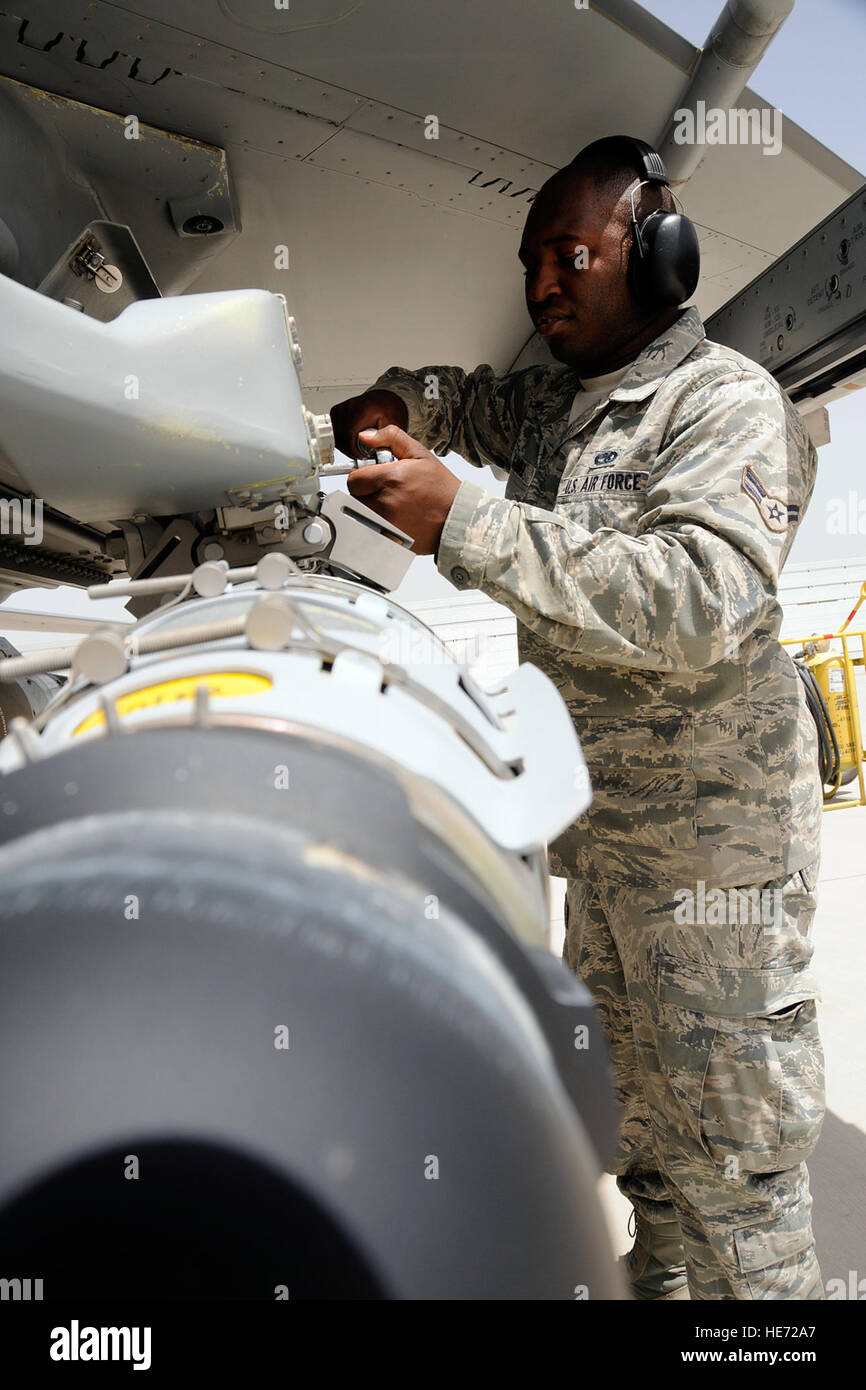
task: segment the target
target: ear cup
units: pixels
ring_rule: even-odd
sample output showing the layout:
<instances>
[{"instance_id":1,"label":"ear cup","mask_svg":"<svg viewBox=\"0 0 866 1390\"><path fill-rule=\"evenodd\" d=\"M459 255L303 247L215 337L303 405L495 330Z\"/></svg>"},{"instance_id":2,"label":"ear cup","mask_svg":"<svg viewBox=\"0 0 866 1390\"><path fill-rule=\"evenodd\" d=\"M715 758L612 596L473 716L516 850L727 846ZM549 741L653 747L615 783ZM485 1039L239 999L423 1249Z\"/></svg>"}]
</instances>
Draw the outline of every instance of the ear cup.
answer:
<instances>
[{"instance_id":1,"label":"ear cup","mask_svg":"<svg viewBox=\"0 0 866 1390\"><path fill-rule=\"evenodd\" d=\"M658 210L650 214L635 230L628 266L629 280L634 295L638 302L648 307L679 306L692 295L697 285L700 271L700 250L696 229L690 219L681 214Z\"/></svg>"}]
</instances>

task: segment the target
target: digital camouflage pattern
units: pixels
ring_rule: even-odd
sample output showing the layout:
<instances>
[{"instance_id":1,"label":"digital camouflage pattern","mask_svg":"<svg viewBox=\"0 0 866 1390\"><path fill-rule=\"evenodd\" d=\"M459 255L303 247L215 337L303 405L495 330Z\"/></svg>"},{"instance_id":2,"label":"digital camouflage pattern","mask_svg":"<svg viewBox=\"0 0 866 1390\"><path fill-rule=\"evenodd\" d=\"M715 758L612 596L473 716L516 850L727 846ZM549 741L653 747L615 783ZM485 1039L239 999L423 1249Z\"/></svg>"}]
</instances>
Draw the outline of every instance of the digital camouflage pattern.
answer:
<instances>
[{"instance_id":1,"label":"digital camouflage pattern","mask_svg":"<svg viewBox=\"0 0 866 1390\"><path fill-rule=\"evenodd\" d=\"M774 905L771 913L738 912L747 921L690 922L669 889L568 881L565 958L593 993L609 1045L621 1115L619 1152L614 1166L619 1187L650 1222L680 1222L691 1299L820 1299L824 1296L811 1230L811 1202L805 1161L819 1138L824 1110L823 1055L816 1020L816 986L810 972L816 864L769 885L765 901Z\"/></svg>"},{"instance_id":2,"label":"digital camouflage pattern","mask_svg":"<svg viewBox=\"0 0 866 1390\"><path fill-rule=\"evenodd\" d=\"M709 341L693 306L637 357L619 385L568 420L580 382L573 368L538 366L498 378L488 365L469 373L453 367L391 368L375 384L398 393L409 408L408 432L432 450L508 470L505 500L464 481L442 532L436 565L459 589L480 589L516 613L520 657L541 667L560 689L577 728L592 783L592 808L551 846L551 870L568 878L565 957L589 985L603 1017L623 1116L617 1181L647 1221L680 1221L692 1298L822 1298L823 1292L813 1245L805 1159L818 1139L823 1113L823 1060L815 1017L817 988L808 970L822 807L814 727L791 659L779 644L778 577L814 485L817 456L792 403L768 373L732 349ZM781 906L773 915L731 909L731 888L765 885ZM683 918L684 896L726 903Z\"/></svg>"},{"instance_id":3,"label":"digital camouflage pattern","mask_svg":"<svg viewBox=\"0 0 866 1390\"><path fill-rule=\"evenodd\" d=\"M817 854L822 799L817 771L816 735L792 661L776 640L781 622L777 580L814 485L817 456L795 409L770 375L734 350L706 340L697 310L689 307L669 330L645 349L610 396L568 422L579 378L572 368L539 366L498 378L487 365L469 373L453 367L391 368L375 384L400 394L409 410L408 432L438 454L454 450L471 462L509 470L505 500L464 481L442 531L437 568L460 589L480 589L517 614L520 658L538 665L556 683L574 718L591 777L595 801L589 812L550 847L554 873L598 876L634 884L697 880L723 885L764 882L809 863ZM766 492L762 505L754 495L753 476Z\"/></svg>"}]
</instances>

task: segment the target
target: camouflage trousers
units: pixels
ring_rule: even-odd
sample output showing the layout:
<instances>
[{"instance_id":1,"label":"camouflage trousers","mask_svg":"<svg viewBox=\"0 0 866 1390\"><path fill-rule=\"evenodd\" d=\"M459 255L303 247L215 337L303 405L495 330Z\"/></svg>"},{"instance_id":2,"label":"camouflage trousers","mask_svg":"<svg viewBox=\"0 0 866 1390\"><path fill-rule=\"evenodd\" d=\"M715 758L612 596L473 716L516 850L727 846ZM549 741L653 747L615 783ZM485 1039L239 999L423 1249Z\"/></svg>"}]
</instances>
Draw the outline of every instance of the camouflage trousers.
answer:
<instances>
[{"instance_id":1,"label":"camouflage trousers","mask_svg":"<svg viewBox=\"0 0 866 1390\"><path fill-rule=\"evenodd\" d=\"M593 993L609 1045L621 1118L619 1151L613 1168L620 1189L647 1220L680 1222L691 1299L820 1299L824 1296L811 1228L811 1200L805 1161L818 1140L824 1113L823 1054L816 1021L817 988L808 973L818 864L756 889L709 890L701 883L678 889L567 880L564 958Z\"/></svg>"}]
</instances>

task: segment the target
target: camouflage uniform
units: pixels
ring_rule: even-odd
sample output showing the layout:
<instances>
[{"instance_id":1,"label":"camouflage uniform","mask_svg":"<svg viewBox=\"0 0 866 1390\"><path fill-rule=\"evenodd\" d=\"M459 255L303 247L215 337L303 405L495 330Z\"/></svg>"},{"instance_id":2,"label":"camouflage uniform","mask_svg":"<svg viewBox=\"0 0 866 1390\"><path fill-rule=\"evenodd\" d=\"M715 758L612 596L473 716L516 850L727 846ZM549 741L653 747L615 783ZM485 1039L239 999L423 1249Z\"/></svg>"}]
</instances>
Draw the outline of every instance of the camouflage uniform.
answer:
<instances>
[{"instance_id":1,"label":"camouflage uniform","mask_svg":"<svg viewBox=\"0 0 866 1390\"><path fill-rule=\"evenodd\" d=\"M815 482L816 453L792 404L768 373L735 351L709 341L693 306L638 356L619 386L568 421L579 380L573 368L539 365L497 379L490 367L390 369L374 384L398 393L409 408L408 432L434 451L509 470L504 500L462 482L443 529L436 565L459 589L480 589L517 614L520 655L549 674L571 710L589 768L594 797L592 809L550 846L552 871L568 877L566 957L594 992L609 1037L624 1114L618 1183L646 1219L681 1222L692 1298L821 1298L822 1289L811 1237L806 1159L818 1139L823 1112L823 1060L815 1020L816 986L808 971L821 813L814 730L792 662L779 643L778 577ZM752 896L738 915L728 889L762 887L778 897L769 921Z\"/></svg>"}]
</instances>

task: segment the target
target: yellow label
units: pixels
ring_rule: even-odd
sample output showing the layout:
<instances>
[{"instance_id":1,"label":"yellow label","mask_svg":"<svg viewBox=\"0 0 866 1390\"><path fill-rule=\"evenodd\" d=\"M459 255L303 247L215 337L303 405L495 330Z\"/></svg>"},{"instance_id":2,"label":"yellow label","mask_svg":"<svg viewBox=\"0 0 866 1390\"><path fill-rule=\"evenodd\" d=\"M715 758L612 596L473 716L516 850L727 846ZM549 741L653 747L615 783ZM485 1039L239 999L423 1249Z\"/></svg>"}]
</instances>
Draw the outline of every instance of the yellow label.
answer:
<instances>
[{"instance_id":1,"label":"yellow label","mask_svg":"<svg viewBox=\"0 0 866 1390\"><path fill-rule=\"evenodd\" d=\"M250 673L220 672L186 677L160 683L121 696L115 700L115 708L119 717L147 708L194 700L197 687L203 684L207 689L209 698L223 698L262 692L271 688L273 682L268 678ZM73 732L73 737L104 724L105 718L102 710L97 710L88 716Z\"/></svg>"}]
</instances>

